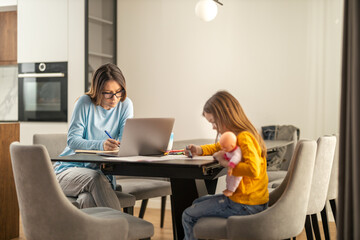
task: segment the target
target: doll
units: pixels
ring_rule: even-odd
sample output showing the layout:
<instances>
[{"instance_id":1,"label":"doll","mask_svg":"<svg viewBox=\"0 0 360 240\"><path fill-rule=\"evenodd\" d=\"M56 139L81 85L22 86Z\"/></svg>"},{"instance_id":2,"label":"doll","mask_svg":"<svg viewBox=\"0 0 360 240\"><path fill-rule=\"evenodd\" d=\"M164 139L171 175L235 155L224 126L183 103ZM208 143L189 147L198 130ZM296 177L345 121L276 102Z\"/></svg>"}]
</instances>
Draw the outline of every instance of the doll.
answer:
<instances>
[{"instance_id":1,"label":"doll","mask_svg":"<svg viewBox=\"0 0 360 240\"><path fill-rule=\"evenodd\" d=\"M224 195L228 197L233 195L234 192L237 188L242 178L243 177L237 177L232 175L233 170L236 165L240 162L242 158L242 154L240 148L236 145L237 140L236 135L233 133L228 131L222 134L219 141L222 150L225 151L224 158L229 161L228 168L228 172L226 178L226 188L223 192Z\"/></svg>"}]
</instances>

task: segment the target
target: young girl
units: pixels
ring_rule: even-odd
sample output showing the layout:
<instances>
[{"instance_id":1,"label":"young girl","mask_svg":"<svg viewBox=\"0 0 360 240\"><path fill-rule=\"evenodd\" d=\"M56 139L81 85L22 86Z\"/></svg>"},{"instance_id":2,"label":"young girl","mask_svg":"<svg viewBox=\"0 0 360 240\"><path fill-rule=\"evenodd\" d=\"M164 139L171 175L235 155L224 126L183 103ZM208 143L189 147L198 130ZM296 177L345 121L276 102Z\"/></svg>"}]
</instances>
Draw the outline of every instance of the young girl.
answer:
<instances>
[{"instance_id":1,"label":"young girl","mask_svg":"<svg viewBox=\"0 0 360 240\"><path fill-rule=\"evenodd\" d=\"M237 144L240 148L242 153L242 161L237 164L231 173L235 176L242 177L242 180L232 196L227 197L223 194L203 196L195 200L192 205L183 212L182 221L184 229L185 239L194 240L193 228L197 221L202 217L218 217L227 218L234 215L248 215L257 213L266 209L268 205L269 195L267 187L268 183L268 178L266 170L266 148L263 140L254 127L248 119L238 101L229 93L225 91L219 91L210 98L206 103L203 109L203 116L212 124L213 129L217 131L217 136L227 131L233 132L237 137ZM224 153L221 149L219 142L212 144L200 146L192 145L187 146L192 155L212 155L219 161L222 166L227 167L228 161L223 158Z\"/></svg>"}]
</instances>

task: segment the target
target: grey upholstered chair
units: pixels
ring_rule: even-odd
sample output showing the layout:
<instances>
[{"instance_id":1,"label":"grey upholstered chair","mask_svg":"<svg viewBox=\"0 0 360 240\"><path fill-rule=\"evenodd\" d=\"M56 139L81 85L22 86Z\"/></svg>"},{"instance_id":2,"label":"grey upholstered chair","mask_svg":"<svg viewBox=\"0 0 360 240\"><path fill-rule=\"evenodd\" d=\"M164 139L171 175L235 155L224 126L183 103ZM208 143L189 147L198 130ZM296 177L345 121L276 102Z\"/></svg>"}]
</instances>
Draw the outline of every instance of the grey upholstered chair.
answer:
<instances>
[{"instance_id":1,"label":"grey upholstered chair","mask_svg":"<svg viewBox=\"0 0 360 240\"><path fill-rule=\"evenodd\" d=\"M115 192L120 202L121 207L128 213L133 214L133 208L136 200L142 200L141 208L138 217L143 218L148 201L149 198L161 197L161 220L160 225L162 228L164 223L166 196L171 194L171 189L170 182L163 179L156 179L128 177L117 176L117 188ZM67 133L58 133L56 134L34 134L33 139L33 144L43 144L48 150L50 156L58 156L65 149L67 140ZM76 201L79 198L87 198L93 199L86 193L82 193L77 198L67 197L74 205L78 205Z\"/></svg>"},{"instance_id":2,"label":"grey upholstered chair","mask_svg":"<svg viewBox=\"0 0 360 240\"><path fill-rule=\"evenodd\" d=\"M339 155L338 151L339 147L339 141L337 141L337 148L336 148L334 160L332 169L331 174L328 192L327 195L327 201L329 202L334 220L334 221L336 225L337 214L336 216L337 211L336 204L336 200L338 197L339 172ZM330 234L328 225L327 208L325 203L324 209L321 212L323 227L325 238L326 240L330 239Z\"/></svg>"},{"instance_id":3,"label":"grey upholstered chair","mask_svg":"<svg viewBox=\"0 0 360 240\"><path fill-rule=\"evenodd\" d=\"M10 144L10 151L15 183L24 233L27 240L45 240L49 239L58 240L68 239L66 240L117 239L150 239L154 232L153 224L125 213L109 208L101 207L82 209L78 209L67 200L60 187L53 171L49 156L46 149L43 145L22 145L17 142Z\"/></svg>"},{"instance_id":4,"label":"grey upholstered chair","mask_svg":"<svg viewBox=\"0 0 360 240\"><path fill-rule=\"evenodd\" d=\"M59 156L65 148L67 144L67 133L56 133L54 134L33 134L33 144L41 144L45 146L50 156L49 158ZM136 199L135 196L119 191L115 191L120 203L120 206L123 208L125 212L132 214L133 208ZM71 197L67 197L72 204L80 208L78 201L77 203L78 198L90 198L90 201L92 201L94 206L96 206L90 194L88 193L82 193L77 198Z\"/></svg>"},{"instance_id":5,"label":"grey upholstered chair","mask_svg":"<svg viewBox=\"0 0 360 240\"><path fill-rule=\"evenodd\" d=\"M332 212L333 217L336 225L336 201L335 201L338 197L338 184L339 172L338 174L339 168L339 156L338 152L339 146L339 141L337 140L334 159L333 162L330 179L329 186L327 194L327 202L329 202ZM328 223L327 208L326 203L321 213L322 222L324 234L326 240L330 239L330 235ZM338 136L336 136L337 138L338 140Z\"/></svg>"},{"instance_id":6,"label":"grey upholstered chair","mask_svg":"<svg viewBox=\"0 0 360 240\"><path fill-rule=\"evenodd\" d=\"M126 193L135 196L136 200L142 200L140 209L139 213L139 217L143 219L145 212L147 206L148 200L152 198L161 197L160 226L162 228L164 224L165 211L166 207L166 199L168 195L171 195L171 187L170 182L165 179L159 178L133 177L117 176L117 189L121 190L122 193Z\"/></svg>"},{"instance_id":7,"label":"grey upholstered chair","mask_svg":"<svg viewBox=\"0 0 360 240\"><path fill-rule=\"evenodd\" d=\"M295 129L290 140L288 137L287 139L277 139L280 140L289 140L293 141L294 142L286 147L286 151L284 157L285 160L281 165L279 170L269 170L267 171L269 180L269 182L268 186L270 190L272 190L280 185L281 183L284 179L287 173L288 168L290 164L291 158L292 160L292 155L295 149L297 142L299 139L298 131L296 130Z\"/></svg>"},{"instance_id":8,"label":"grey upholstered chair","mask_svg":"<svg viewBox=\"0 0 360 240\"><path fill-rule=\"evenodd\" d=\"M313 239L313 230L315 235L316 239L321 239L320 234L318 223L317 215L316 214L321 212L324 207L326 202L330 179L334 156L336 145L336 136L322 136L317 141L317 150L315 163L315 167L312 180L310 195L305 225L306 234L308 239Z\"/></svg>"},{"instance_id":9,"label":"grey upholstered chair","mask_svg":"<svg viewBox=\"0 0 360 240\"><path fill-rule=\"evenodd\" d=\"M194 228L194 233L197 238L202 239L235 239L239 240L243 239L247 240L266 239L271 240L286 239L298 235L303 230L310 193L310 189L315 162L316 150L317 146L315 141L311 140L300 140L297 145L293 155L291 163L284 182L269 195L272 199L273 203L269 208L262 212L256 214L245 216L232 216L227 219L210 217L201 218L196 224Z\"/></svg>"}]
</instances>

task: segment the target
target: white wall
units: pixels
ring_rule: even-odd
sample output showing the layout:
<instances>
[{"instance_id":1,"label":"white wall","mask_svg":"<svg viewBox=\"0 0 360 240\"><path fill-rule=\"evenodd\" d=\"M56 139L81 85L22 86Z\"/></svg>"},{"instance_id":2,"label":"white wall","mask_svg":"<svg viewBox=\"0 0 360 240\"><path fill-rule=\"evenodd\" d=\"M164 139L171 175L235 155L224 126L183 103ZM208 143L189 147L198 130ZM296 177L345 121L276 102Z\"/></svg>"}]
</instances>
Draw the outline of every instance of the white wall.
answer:
<instances>
[{"instance_id":1,"label":"white wall","mask_svg":"<svg viewBox=\"0 0 360 240\"><path fill-rule=\"evenodd\" d=\"M70 122L75 102L77 98L84 94L85 90L85 44L85 11L84 7L85 5L84 0L68 0L69 7L68 10L69 21L68 22L68 30L69 34L68 41L68 103L68 122Z\"/></svg>"},{"instance_id":2,"label":"white wall","mask_svg":"<svg viewBox=\"0 0 360 240\"><path fill-rule=\"evenodd\" d=\"M224 6L219 8L219 13L214 21L207 23L195 17L194 8L197 0L118 0L118 64L127 79L129 97L134 101L135 117L175 117L175 140L194 138L215 137L211 127L201 116L203 104L217 90L226 89L238 98L248 116L256 127L271 124L292 124L301 128L301 138L316 138L323 134L338 133L339 115L341 30L342 26L342 0L321 1L303 0L292 1L276 0L223 0Z\"/></svg>"},{"instance_id":3,"label":"white wall","mask_svg":"<svg viewBox=\"0 0 360 240\"><path fill-rule=\"evenodd\" d=\"M226 0L217 17L213 22L206 23L195 17L194 12L196 0L118 0L118 65L123 71L128 83L129 96L134 101L136 117L175 117L175 140L194 138L213 138L215 133L211 130L211 126L201 117L203 105L208 98L219 89L227 89L237 97L251 120L258 127L269 124L292 124L300 127L302 138L316 138L321 135L338 132L339 118L340 75L342 16L342 0L316 1L307 0L289 1L279 0L263 1L259 0L253 1ZM68 1L68 39L69 83L68 95L69 117L71 116L75 99L84 93L83 35L84 36L83 0ZM33 133L67 131L68 123L21 123L21 142L31 143Z\"/></svg>"},{"instance_id":4,"label":"white wall","mask_svg":"<svg viewBox=\"0 0 360 240\"><path fill-rule=\"evenodd\" d=\"M343 1L338 0L327 1L325 13L327 21L326 21L324 30L325 46L325 52L323 57L325 64L323 80L323 88L324 86L323 98L324 104L323 125L322 132L329 133L336 129L339 133L340 117L340 103L341 81L341 70L342 48L343 10Z\"/></svg>"}]
</instances>

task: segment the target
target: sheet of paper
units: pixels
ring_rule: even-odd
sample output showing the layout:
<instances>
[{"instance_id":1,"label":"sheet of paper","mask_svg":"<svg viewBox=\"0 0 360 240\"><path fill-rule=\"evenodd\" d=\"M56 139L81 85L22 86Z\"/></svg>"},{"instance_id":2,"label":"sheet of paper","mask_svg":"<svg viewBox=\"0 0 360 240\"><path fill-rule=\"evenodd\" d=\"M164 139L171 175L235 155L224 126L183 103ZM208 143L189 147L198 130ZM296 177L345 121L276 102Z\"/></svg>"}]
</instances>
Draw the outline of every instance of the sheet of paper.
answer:
<instances>
[{"instance_id":1,"label":"sheet of paper","mask_svg":"<svg viewBox=\"0 0 360 240\"><path fill-rule=\"evenodd\" d=\"M118 150L113 151L109 151L93 150L83 150L79 149L74 151L76 152L74 153L87 153L96 154L100 153L109 154L117 154L118 152Z\"/></svg>"},{"instance_id":2,"label":"sheet of paper","mask_svg":"<svg viewBox=\"0 0 360 240\"><path fill-rule=\"evenodd\" d=\"M172 160L174 159L179 160L204 160L208 161L209 160L213 160L213 157L211 156L196 156L192 158L190 158L184 155L168 155L166 156L157 157L147 156L139 156L119 157L110 157L104 158L110 160L115 160L133 162L144 161L151 162L155 161L153 162Z\"/></svg>"}]
</instances>

